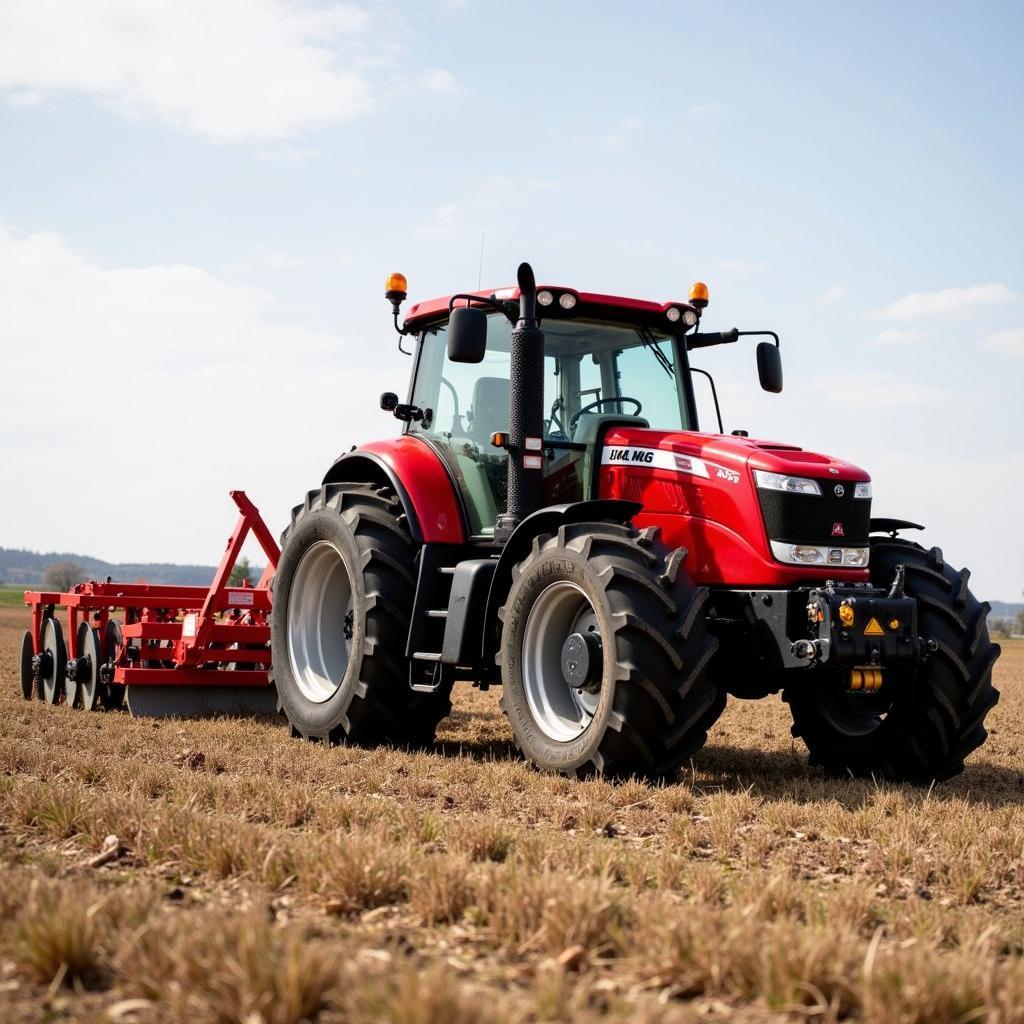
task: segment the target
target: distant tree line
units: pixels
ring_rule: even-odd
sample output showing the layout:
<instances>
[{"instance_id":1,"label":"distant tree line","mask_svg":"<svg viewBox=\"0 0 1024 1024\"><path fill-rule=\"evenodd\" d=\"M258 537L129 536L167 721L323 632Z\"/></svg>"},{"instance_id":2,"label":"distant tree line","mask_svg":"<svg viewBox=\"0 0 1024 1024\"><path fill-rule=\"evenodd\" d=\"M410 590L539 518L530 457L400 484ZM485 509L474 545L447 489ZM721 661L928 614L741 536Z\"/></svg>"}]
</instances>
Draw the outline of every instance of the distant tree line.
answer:
<instances>
[{"instance_id":1,"label":"distant tree line","mask_svg":"<svg viewBox=\"0 0 1024 1024\"><path fill-rule=\"evenodd\" d=\"M86 582L89 577L88 570L75 560L66 559L51 563L46 569L44 575L44 588L49 591L68 592L78 583ZM247 557L241 557L230 574L229 586L253 585L253 570Z\"/></svg>"},{"instance_id":2,"label":"distant tree line","mask_svg":"<svg viewBox=\"0 0 1024 1024\"><path fill-rule=\"evenodd\" d=\"M1024 636L1024 611L1018 611L1015 616L997 618L990 621L989 627L992 637L1007 638L1011 636Z\"/></svg>"},{"instance_id":3,"label":"distant tree line","mask_svg":"<svg viewBox=\"0 0 1024 1024\"><path fill-rule=\"evenodd\" d=\"M79 562L69 559L52 562L46 569L44 575L44 588L49 591L68 592L76 585L87 581L88 572Z\"/></svg>"}]
</instances>

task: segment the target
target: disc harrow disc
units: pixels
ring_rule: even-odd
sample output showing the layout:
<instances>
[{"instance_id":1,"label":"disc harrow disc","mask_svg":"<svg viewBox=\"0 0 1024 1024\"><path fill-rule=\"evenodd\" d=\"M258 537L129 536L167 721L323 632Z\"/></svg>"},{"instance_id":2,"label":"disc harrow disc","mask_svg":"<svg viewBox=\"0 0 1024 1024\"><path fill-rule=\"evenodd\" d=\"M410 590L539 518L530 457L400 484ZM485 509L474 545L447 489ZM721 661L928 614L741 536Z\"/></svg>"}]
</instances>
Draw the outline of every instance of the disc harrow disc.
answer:
<instances>
[{"instance_id":1,"label":"disc harrow disc","mask_svg":"<svg viewBox=\"0 0 1024 1024\"><path fill-rule=\"evenodd\" d=\"M99 633L85 622L79 626L78 639L79 668L78 679L80 706L86 710L92 711L97 707L100 691L100 670L103 663Z\"/></svg>"},{"instance_id":2,"label":"disc harrow disc","mask_svg":"<svg viewBox=\"0 0 1024 1024\"><path fill-rule=\"evenodd\" d=\"M43 660L40 671L42 694L42 698L47 704L55 705L59 703L63 690L66 671L67 652L60 624L54 617L46 618L43 634Z\"/></svg>"},{"instance_id":3,"label":"disc harrow disc","mask_svg":"<svg viewBox=\"0 0 1024 1024\"><path fill-rule=\"evenodd\" d=\"M32 700L35 683L33 663L34 651L33 635L30 630L26 630L23 635L20 657L20 679L22 696L26 700Z\"/></svg>"},{"instance_id":4,"label":"disc harrow disc","mask_svg":"<svg viewBox=\"0 0 1024 1024\"><path fill-rule=\"evenodd\" d=\"M84 631L88 629L87 624L83 623L78 627L76 646L79 656L75 659L68 659L63 683L64 703L70 710L80 707L80 698L83 678L86 667L82 649Z\"/></svg>"},{"instance_id":5,"label":"disc harrow disc","mask_svg":"<svg viewBox=\"0 0 1024 1024\"><path fill-rule=\"evenodd\" d=\"M121 654L123 642L121 626L117 620L111 619L108 623L102 639L102 662L111 666L117 662ZM125 699L125 687L111 682L103 682L99 688L99 700L107 710L118 710L123 706Z\"/></svg>"}]
</instances>

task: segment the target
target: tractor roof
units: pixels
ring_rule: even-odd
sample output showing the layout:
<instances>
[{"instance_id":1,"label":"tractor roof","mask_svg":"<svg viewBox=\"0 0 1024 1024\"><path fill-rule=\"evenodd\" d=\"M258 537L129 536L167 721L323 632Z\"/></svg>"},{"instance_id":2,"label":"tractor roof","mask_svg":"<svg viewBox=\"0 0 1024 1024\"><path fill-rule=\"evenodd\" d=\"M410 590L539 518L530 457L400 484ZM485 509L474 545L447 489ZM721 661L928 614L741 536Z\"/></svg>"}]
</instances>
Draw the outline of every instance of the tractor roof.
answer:
<instances>
[{"instance_id":1,"label":"tractor roof","mask_svg":"<svg viewBox=\"0 0 1024 1024\"><path fill-rule=\"evenodd\" d=\"M667 311L674 307L681 311L694 308L691 304L682 301L656 302L633 298L585 292L561 286L538 284L538 294L548 291L555 297L553 303L539 308L538 313L542 318L583 316L639 322L651 327L665 329L674 326L667 318ZM405 319L406 328L419 329L433 321L447 319L451 296L444 296L412 304ZM519 304L520 290L514 286L458 294ZM574 296L577 303L567 311L560 304L560 297L567 294Z\"/></svg>"}]
</instances>

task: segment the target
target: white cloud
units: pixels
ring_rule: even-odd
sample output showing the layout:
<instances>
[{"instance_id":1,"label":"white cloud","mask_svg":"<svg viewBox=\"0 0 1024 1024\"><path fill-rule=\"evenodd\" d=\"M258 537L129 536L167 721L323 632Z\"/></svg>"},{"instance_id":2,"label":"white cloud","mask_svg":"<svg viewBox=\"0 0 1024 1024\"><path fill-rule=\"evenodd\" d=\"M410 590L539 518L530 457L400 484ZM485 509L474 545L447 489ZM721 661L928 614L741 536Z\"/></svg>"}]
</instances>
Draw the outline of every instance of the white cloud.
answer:
<instances>
[{"instance_id":1,"label":"white cloud","mask_svg":"<svg viewBox=\"0 0 1024 1024\"><path fill-rule=\"evenodd\" d=\"M817 377L815 393L820 393L826 404L853 410L931 406L953 398L953 393L943 388L914 381L903 380L890 373L880 372L868 372Z\"/></svg>"},{"instance_id":2,"label":"white cloud","mask_svg":"<svg viewBox=\"0 0 1024 1024\"><path fill-rule=\"evenodd\" d=\"M445 96L454 95L458 90L458 83L455 75L447 69L441 68L434 68L424 72L422 76L423 85L432 94Z\"/></svg>"},{"instance_id":3,"label":"white cloud","mask_svg":"<svg viewBox=\"0 0 1024 1024\"><path fill-rule=\"evenodd\" d=\"M312 0L117 0L6 0L0 6L0 92L13 105L26 106L69 93L83 93L127 116L154 116L171 125L220 142L285 139L310 126L353 118L371 109L375 101L374 76L391 61L390 37L367 10L353 3L323 3ZM433 92L449 90L455 83L450 73L437 69L429 73Z\"/></svg>"},{"instance_id":4,"label":"white cloud","mask_svg":"<svg viewBox=\"0 0 1024 1024\"><path fill-rule=\"evenodd\" d=\"M1024 328L1009 328L994 332L985 339L985 347L991 350L1015 356L1024 356Z\"/></svg>"},{"instance_id":5,"label":"white cloud","mask_svg":"<svg viewBox=\"0 0 1024 1024\"><path fill-rule=\"evenodd\" d=\"M953 287L931 292L919 292L911 293L889 304L877 313L883 318L893 320L906 320L932 316L962 316L975 307L1010 303L1017 299L1017 294L1000 282L966 287Z\"/></svg>"},{"instance_id":6,"label":"white cloud","mask_svg":"<svg viewBox=\"0 0 1024 1024\"><path fill-rule=\"evenodd\" d=\"M820 296L819 301L826 304L833 304L842 300L847 296L848 292L846 288L842 286L831 286Z\"/></svg>"},{"instance_id":7,"label":"white cloud","mask_svg":"<svg viewBox=\"0 0 1024 1024\"><path fill-rule=\"evenodd\" d=\"M261 289L236 286L192 264L111 267L76 249L56 233L17 234L0 223L0 307L3 311L4 374L0 378L0 431L19 442L0 446L0 477L12 494L36 493L41 485L53 497L43 502L10 503L0 515L0 543L92 552L104 557L217 561L234 514L225 492L231 487L249 487L275 533L291 505L320 477L346 436L361 437L384 373L407 372L391 346L357 345L334 334L289 324L276 315L273 295Z\"/></svg>"},{"instance_id":8,"label":"white cloud","mask_svg":"<svg viewBox=\"0 0 1024 1024\"><path fill-rule=\"evenodd\" d=\"M7 94L6 99L8 105L14 109L24 109L41 106L46 101L40 92L33 90L12 90Z\"/></svg>"},{"instance_id":9,"label":"white cloud","mask_svg":"<svg viewBox=\"0 0 1024 1024\"><path fill-rule=\"evenodd\" d=\"M889 347L910 346L915 345L928 336L929 332L914 328L894 328L880 331L872 340L871 345Z\"/></svg>"}]
</instances>

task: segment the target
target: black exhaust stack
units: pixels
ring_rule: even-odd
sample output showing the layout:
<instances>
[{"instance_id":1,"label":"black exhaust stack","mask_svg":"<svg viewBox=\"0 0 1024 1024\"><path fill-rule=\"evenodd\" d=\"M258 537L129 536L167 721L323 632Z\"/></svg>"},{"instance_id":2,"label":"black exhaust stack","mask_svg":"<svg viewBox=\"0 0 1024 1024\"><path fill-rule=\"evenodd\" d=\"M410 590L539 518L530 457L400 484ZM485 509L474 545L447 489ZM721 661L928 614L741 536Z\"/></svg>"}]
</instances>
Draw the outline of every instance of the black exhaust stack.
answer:
<instances>
[{"instance_id":1,"label":"black exhaust stack","mask_svg":"<svg viewBox=\"0 0 1024 1024\"><path fill-rule=\"evenodd\" d=\"M543 404L544 334L539 326L536 313L536 284L534 272L527 262L518 267L517 278L520 291L520 317L511 336L508 446L508 503L506 513L498 517L495 527L495 540L504 544L522 520L540 508L543 502Z\"/></svg>"}]
</instances>

